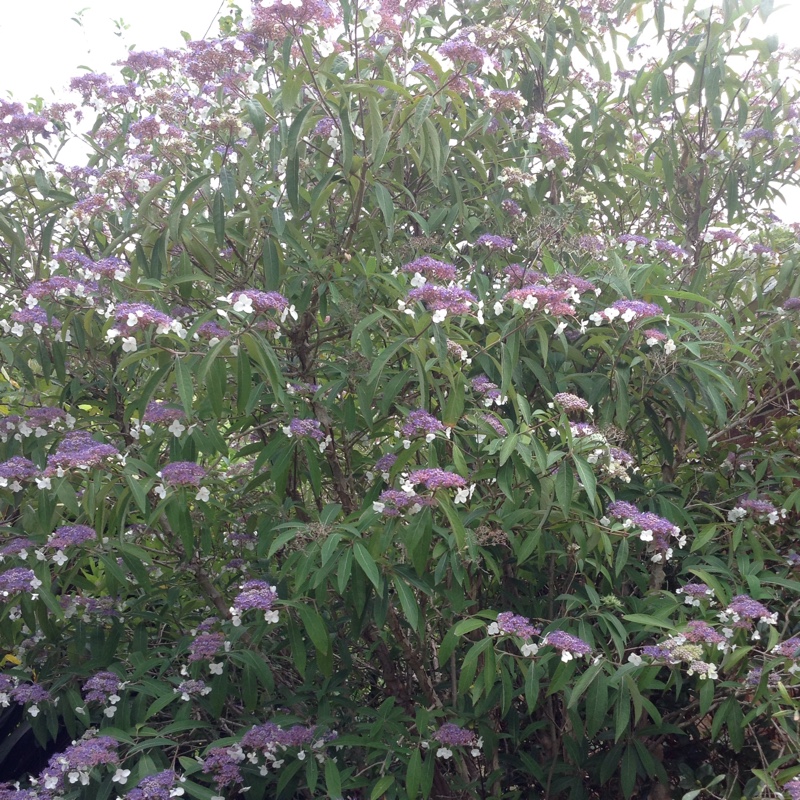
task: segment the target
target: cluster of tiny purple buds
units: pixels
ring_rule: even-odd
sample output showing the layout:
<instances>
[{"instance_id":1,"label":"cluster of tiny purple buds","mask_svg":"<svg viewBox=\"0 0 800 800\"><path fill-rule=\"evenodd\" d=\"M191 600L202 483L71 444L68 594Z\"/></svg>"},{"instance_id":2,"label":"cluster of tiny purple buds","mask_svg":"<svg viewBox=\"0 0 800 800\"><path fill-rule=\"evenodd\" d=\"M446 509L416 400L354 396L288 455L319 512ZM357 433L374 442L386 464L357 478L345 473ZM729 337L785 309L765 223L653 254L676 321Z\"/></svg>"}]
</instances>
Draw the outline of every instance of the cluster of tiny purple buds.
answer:
<instances>
[{"instance_id":1,"label":"cluster of tiny purple buds","mask_svg":"<svg viewBox=\"0 0 800 800\"><path fill-rule=\"evenodd\" d=\"M503 271L506 277L509 288L520 288L541 284L543 285L549 283L550 277L545 274L520 264L514 263L505 267Z\"/></svg>"},{"instance_id":2,"label":"cluster of tiny purple buds","mask_svg":"<svg viewBox=\"0 0 800 800\"><path fill-rule=\"evenodd\" d=\"M18 336L23 335L25 326L31 326L34 332L38 334L47 328L56 329L61 329L62 325L59 319L49 314L44 309L38 307L21 309L16 311L11 314L11 321L16 325L10 325L3 320L3 329Z\"/></svg>"},{"instance_id":3,"label":"cluster of tiny purple buds","mask_svg":"<svg viewBox=\"0 0 800 800\"><path fill-rule=\"evenodd\" d=\"M688 642L696 644L700 643L721 645L725 645L727 641L726 637L717 631L704 621L699 620L695 620L688 623L683 635Z\"/></svg>"},{"instance_id":4,"label":"cluster of tiny purple buds","mask_svg":"<svg viewBox=\"0 0 800 800\"><path fill-rule=\"evenodd\" d=\"M713 590L704 583L689 583L677 589L676 593L685 595L684 601L687 605L700 606L700 600L713 597Z\"/></svg>"},{"instance_id":5,"label":"cluster of tiny purple buds","mask_svg":"<svg viewBox=\"0 0 800 800\"><path fill-rule=\"evenodd\" d=\"M177 686L175 691L181 694L184 701L188 701L193 696L201 696L210 693L211 689L207 686L205 682L201 680L191 680L184 680Z\"/></svg>"},{"instance_id":6,"label":"cluster of tiny purple buds","mask_svg":"<svg viewBox=\"0 0 800 800\"><path fill-rule=\"evenodd\" d=\"M244 760L244 754L240 747L218 747L210 750L203 759L202 773L211 774L220 792L225 786L242 783L242 775L238 765Z\"/></svg>"},{"instance_id":7,"label":"cluster of tiny purple buds","mask_svg":"<svg viewBox=\"0 0 800 800\"><path fill-rule=\"evenodd\" d=\"M687 250L665 239L655 239L652 243L652 248L657 252L662 253L683 259L684 258L688 258L690 254Z\"/></svg>"},{"instance_id":8,"label":"cluster of tiny purple buds","mask_svg":"<svg viewBox=\"0 0 800 800\"><path fill-rule=\"evenodd\" d=\"M512 217L519 217L522 213L522 209L518 203L511 199L506 199L501 202L501 209L507 214Z\"/></svg>"},{"instance_id":9,"label":"cluster of tiny purple buds","mask_svg":"<svg viewBox=\"0 0 800 800\"><path fill-rule=\"evenodd\" d=\"M193 462L180 461L167 464L158 473L165 485L178 486L199 486L202 480L206 477L207 473L204 467Z\"/></svg>"},{"instance_id":10,"label":"cluster of tiny purple buds","mask_svg":"<svg viewBox=\"0 0 800 800\"><path fill-rule=\"evenodd\" d=\"M783 785L782 789L790 796L791 800L800 800L800 777L797 777Z\"/></svg>"},{"instance_id":11,"label":"cluster of tiny purple buds","mask_svg":"<svg viewBox=\"0 0 800 800\"><path fill-rule=\"evenodd\" d=\"M726 609L720 613L720 619L724 622L730 621L736 627L750 628L752 620L757 620L773 625L777 620L777 613L772 613L762 604L747 595L738 595L733 597Z\"/></svg>"},{"instance_id":12,"label":"cluster of tiny purple buds","mask_svg":"<svg viewBox=\"0 0 800 800\"><path fill-rule=\"evenodd\" d=\"M375 463L375 469L383 473L388 473L397 461L397 455L393 453L387 453L380 457Z\"/></svg>"},{"instance_id":13,"label":"cluster of tiny purple buds","mask_svg":"<svg viewBox=\"0 0 800 800\"><path fill-rule=\"evenodd\" d=\"M235 625L243 612L250 610L260 610L265 612L265 620L272 623L277 622L278 618L277 611L272 610L274 603L277 598L277 590L275 586L271 586L262 580L250 580L240 586L240 592L234 599L231 612Z\"/></svg>"},{"instance_id":14,"label":"cluster of tiny purple buds","mask_svg":"<svg viewBox=\"0 0 800 800\"><path fill-rule=\"evenodd\" d=\"M39 470L33 462L28 459L21 456L15 456L0 464L0 487L10 487L14 491L21 489L20 481L31 480L39 474Z\"/></svg>"},{"instance_id":15,"label":"cluster of tiny purple buds","mask_svg":"<svg viewBox=\"0 0 800 800\"><path fill-rule=\"evenodd\" d=\"M508 432L500 420L490 414L481 414L481 419L493 429L498 436L506 436Z\"/></svg>"},{"instance_id":16,"label":"cluster of tiny purple buds","mask_svg":"<svg viewBox=\"0 0 800 800\"><path fill-rule=\"evenodd\" d=\"M630 325L639 320L663 314L663 309L656 304L637 300L622 300L614 301L610 307L590 315L589 319L597 325L601 325L604 322L612 322L619 318Z\"/></svg>"},{"instance_id":17,"label":"cluster of tiny purple buds","mask_svg":"<svg viewBox=\"0 0 800 800\"><path fill-rule=\"evenodd\" d=\"M70 546L76 546L88 541L92 541L96 540L97 535L95 530L89 526L81 525L76 525L72 526L63 526L56 529L48 539L48 546L58 549L63 549Z\"/></svg>"},{"instance_id":18,"label":"cluster of tiny purple buds","mask_svg":"<svg viewBox=\"0 0 800 800\"><path fill-rule=\"evenodd\" d=\"M431 737L436 741L445 746L473 746L477 741L474 732L465 729L452 723L445 723Z\"/></svg>"},{"instance_id":19,"label":"cluster of tiny purple buds","mask_svg":"<svg viewBox=\"0 0 800 800\"><path fill-rule=\"evenodd\" d=\"M454 265L436 260L428 256L424 256L401 266L401 271L409 273L418 274L428 280L449 281L454 281L457 277L457 270Z\"/></svg>"},{"instance_id":20,"label":"cluster of tiny purple buds","mask_svg":"<svg viewBox=\"0 0 800 800\"><path fill-rule=\"evenodd\" d=\"M17 703L24 704L29 703L33 705L51 700L51 696L49 692L40 685L36 683L21 683L11 690L10 695Z\"/></svg>"},{"instance_id":21,"label":"cluster of tiny purple buds","mask_svg":"<svg viewBox=\"0 0 800 800\"><path fill-rule=\"evenodd\" d=\"M122 685L122 681L115 673L108 671L102 671L97 673L85 682L82 689L84 698L87 702L97 702L103 704L108 702L110 698L116 696Z\"/></svg>"},{"instance_id":22,"label":"cluster of tiny purple buds","mask_svg":"<svg viewBox=\"0 0 800 800\"><path fill-rule=\"evenodd\" d=\"M773 652L786 658L797 659L800 655L800 637L795 636L780 643L773 648Z\"/></svg>"},{"instance_id":23,"label":"cluster of tiny purple buds","mask_svg":"<svg viewBox=\"0 0 800 800\"><path fill-rule=\"evenodd\" d=\"M498 616L495 622L490 625L488 631L490 635L514 635L524 639L529 639L539 635L542 632L540 627L532 624L530 620L520 615L516 615L511 612L502 612Z\"/></svg>"},{"instance_id":24,"label":"cluster of tiny purple buds","mask_svg":"<svg viewBox=\"0 0 800 800\"><path fill-rule=\"evenodd\" d=\"M674 525L671 521L650 512L641 512L633 504L623 501L613 501L607 508L608 515L614 518L623 520L627 527L636 527L640 529L639 538L643 541L652 543L652 547L658 552L654 559L660 561L663 554L668 559L671 553L670 536L680 537L680 528Z\"/></svg>"},{"instance_id":25,"label":"cluster of tiny purple buds","mask_svg":"<svg viewBox=\"0 0 800 800\"><path fill-rule=\"evenodd\" d=\"M59 794L64 790L66 783L87 785L89 781L89 773L94 767L104 764L119 764L119 759L115 751L118 746L117 741L107 735L86 739L76 742L63 752L53 756L40 776L39 781L45 789Z\"/></svg>"},{"instance_id":26,"label":"cluster of tiny purple buds","mask_svg":"<svg viewBox=\"0 0 800 800\"><path fill-rule=\"evenodd\" d=\"M570 425L571 432L574 437L595 436L599 434L600 432L596 425L591 423L579 422L572 422Z\"/></svg>"},{"instance_id":27,"label":"cluster of tiny purple buds","mask_svg":"<svg viewBox=\"0 0 800 800\"><path fill-rule=\"evenodd\" d=\"M737 502L736 506L727 513L728 521L735 522L745 517L749 512L756 516L766 516L769 523L773 524L777 523L782 514L770 501L763 499L757 499L742 497Z\"/></svg>"},{"instance_id":28,"label":"cluster of tiny purple buds","mask_svg":"<svg viewBox=\"0 0 800 800\"><path fill-rule=\"evenodd\" d=\"M485 247L490 250L510 250L514 248L514 242L510 239L492 234L483 234L475 241L474 246L477 247Z\"/></svg>"},{"instance_id":29,"label":"cluster of tiny purple buds","mask_svg":"<svg viewBox=\"0 0 800 800\"><path fill-rule=\"evenodd\" d=\"M33 550L36 546L29 538L22 538L14 539L0 547L0 562L4 561L6 557L18 555L24 560L27 556L29 551Z\"/></svg>"},{"instance_id":30,"label":"cluster of tiny purple buds","mask_svg":"<svg viewBox=\"0 0 800 800\"><path fill-rule=\"evenodd\" d=\"M224 328L211 320L200 325L196 332L196 336L203 339L210 340L216 339L220 340L230 335L230 331Z\"/></svg>"},{"instance_id":31,"label":"cluster of tiny purple buds","mask_svg":"<svg viewBox=\"0 0 800 800\"><path fill-rule=\"evenodd\" d=\"M782 307L785 311L789 311L796 310L800 309L800 297L790 297L782 303Z\"/></svg>"},{"instance_id":32,"label":"cluster of tiny purple buds","mask_svg":"<svg viewBox=\"0 0 800 800\"><path fill-rule=\"evenodd\" d=\"M430 506L435 505L435 499L421 496L411 492L390 489L381 493L377 501L373 501L373 510L377 513L381 513L387 516L398 516L402 510L409 510L414 513L424 506Z\"/></svg>"},{"instance_id":33,"label":"cluster of tiny purple buds","mask_svg":"<svg viewBox=\"0 0 800 800\"><path fill-rule=\"evenodd\" d=\"M577 656L584 656L588 657L592 651L591 646L580 638L560 630L556 630L548 633L544 638L541 644L552 646L561 652L561 660L565 662L572 660Z\"/></svg>"},{"instance_id":34,"label":"cluster of tiny purple buds","mask_svg":"<svg viewBox=\"0 0 800 800\"><path fill-rule=\"evenodd\" d=\"M434 312L434 321L443 321L447 314L460 315L472 313L472 306L478 302L477 298L468 290L456 287L445 287L429 284L409 290L405 301L399 301L402 310L417 302L423 302L429 311Z\"/></svg>"},{"instance_id":35,"label":"cluster of tiny purple buds","mask_svg":"<svg viewBox=\"0 0 800 800\"><path fill-rule=\"evenodd\" d=\"M168 424L178 420L182 420L185 416L183 409L157 400L148 403L141 422L151 424Z\"/></svg>"},{"instance_id":36,"label":"cluster of tiny purple buds","mask_svg":"<svg viewBox=\"0 0 800 800\"><path fill-rule=\"evenodd\" d=\"M525 310L533 310L540 307L545 313L555 315L575 315L575 308L567 301L570 294L569 290L562 290L547 286L535 284L512 290L505 295L504 300L510 300L521 305Z\"/></svg>"},{"instance_id":37,"label":"cluster of tiny purple buds","mask_svg":"<svg viewBox=\"0 0 800 800\"><path fill-rule=\"evenodd\" d=\"M225 298L233 307L234 311L246 313L263 313L269 311L277 311L283 313L289 309L289 302L284 296L277 292L264 292L256 290L247 290L232 293Z\"/></svg>"},{"instance_id":38,"label":"cluster of tiny purple buds","mask_svg":"<svg viewBox=\"0 0 800 800\"><path fill-rule=\"evenodd\" d=\"M41 586L41 582L35 575L33 570L20 567L16 567L0 574L0 597L9 597L10 595L34 591Z\"/></svg>"},{"instance_id":39,"label":"cluster of tiny purple buds","mask_svg":"<svg viewBox=\"0 0 800 800\"><path fill-rule=\"evenodd\" d=\"M54 276L48 279L35 282L29 285L23 294L27 307L33 307L38 305L39 300L46 298L58 299L73 296L81 299L90 297L100 291L95 281L84 282L76 279L63 276Z\"/></svg>"},{"instance_id":40,"label":"cluster of tiny purple buds","mask_svg":"<svg viewBox=\"0 0 800 800\"><path fill-rule=\"evenodd\" d=\"M412 412L408 415L400 431L404 437L409 438L424 435L429 442L433 440L437 432L446 430L445 425L439 420L424 410L420 409Z\"/></svg>"},{"instance_id":41,"label":"cluster of tiny purple buds","mask_svg":"<svg viewBox=\"0 0 800 800\"><path fill-rule=\"evenodd\" d=\"M404 486L408 486L412 487L421 484L427 489L432 491L441 488L461 488L466 486L466 480L457 474L436 468L428 468L412 471L404 480Z\"/></svg>"},{"instance_id":42,"label":"cluster of tiny purple buds","mask_svg":"<svg viewBox=\"0 0 800 800\"><path fill-rule=\"evenodd\" d=\"M620 244L624 244L629 251L633 250L634 247L639 246L646 246L650 244L650 240L647 236L630 234L625 234L618 237L617 240Z\"/></svg>"},{"instance_id":43,"label":"cluster of tiny purple buds","mask_svg":"<svg viewBox=\"0 0 800 800\"><path fill-rule=\"evenodd\" d=\"M93 439L90 433L83 431L76 431L66 435L59 444L55 452L48 457L46 473L57 474L58 470L75 469L87 469L101 466L110 459L118 455L119 451L111 445L99 443Z\"/></svg>"},{"instance_id":44,"label":"cluster of tiny purple buds","mask_svg":"<svg viewBox=\"0 0 800 800\"><path fill-rule=\"evenodd\" d=\"M174 792L175 786L180 779L173 769L169 769L143 778L136 787L125 795L125 800L169 800L179 795Z\"/></svg>"},{"instance_id":45,"label":"cluster of tiny purple buds","mask_svg":"<svg viewBox=\"0 0 800 800\"><path fill-rule=\"evenodd\" d=\"M494 383L485 375L478 375L472 379L471 384L472 390L485 398L485 403L487 406L496 402L500 405L503 400L501 392L498 386Z\"/></svg>"},{"instance_id":46,"label":"cluster of tiny purple buds","mask_svg":"<svg viewBox=\"0 0 800 800\"><path fill-rule=\"evenodd\" d=\"M774 132L762 127L758 127L742 133L741 135L741 139L747 142L769 141L770 142L774 141L775 136Z\"/></svg>"},{"instance_id":47,"label":"cluster of tiny purple buds","mask_svg":"<svg viewBox=\"0 0 800 800\"><path fill-rule=\"evenodd\" d=\"M225 639L223 633L209 632L201 633L194 638L189 646L189 656L188 661L191 663L204 660L211 661L217 654L224 643Z\"/></svg>"},{"instance_id":48,"label":"cluster of tiny purple buds","mask_svg":"<svg viewBox=\"0 0 800 800\"><path fill-rule=\"evenodd\" d=\"M312 135L327 138L331 137L331 135L338 135L338 129L336 121L331 117L323 117L318 121L313 130Z\"/></svg>"},{"instance_id":49,"label":"cluster of tiny purple buds","mask_svg":"<svg viewBox=\"0 0 800 800\"><path fill-rule=\"evenodd\" d=\"M173 318L149 305L141 303L122 303L115 308L115 321L123 324L123 328L131 331L147 329L151 325L156 325L159 333L168 332L173 322Z\"/></svg>"},{"instance_id":50,"label":"cluster of tiny purple buds","mask_svg":"<svg viewBox=\"0 0 800 800\"><path fill-rule=\"evenodd\" d=\"M586 400L570 393L561 392L554 394L553 399L554 403L558 404L566 413L578 413L591 411L589 404Z\"/></svg>"},{"instance_id":51,"label":"cluster of tiny purple buds","mask_svg":"<svg viewBox=\"0 0 800 800\"><path fill-rule=\"evenodd\" d=\"M321 428L319 421L312 419L305 419L295 418L290 421L289 425L282 428L285 435L289 437L310 437L317 441L321 441L325 439L325 435Z\"/></svg>"}]
</instances>

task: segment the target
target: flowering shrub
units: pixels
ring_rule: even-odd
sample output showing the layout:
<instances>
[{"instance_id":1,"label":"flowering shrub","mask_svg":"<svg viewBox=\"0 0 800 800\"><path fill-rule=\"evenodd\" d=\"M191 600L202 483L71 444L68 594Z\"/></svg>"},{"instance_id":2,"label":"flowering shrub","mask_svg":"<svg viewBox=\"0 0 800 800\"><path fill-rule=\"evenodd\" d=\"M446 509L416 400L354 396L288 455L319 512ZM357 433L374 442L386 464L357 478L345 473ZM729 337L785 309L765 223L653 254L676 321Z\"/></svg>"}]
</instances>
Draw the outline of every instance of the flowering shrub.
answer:
<instances>
[{"instance_id":1,"label":"flowering shrub","mask_svg":"<svg viewBox=\"0 0 800 800\"><path fill-rule=\"evenodd\" d=\"M670 31L659 4L630 0L448 3L261 0L224 17L219 36L172 51L130 53L117 77L88 73L72 80L73 102L29 107L0 99L0 615L1 799L68 798L457 798L800 797L799 441L796 337L798 229L778 223L771 203L796 177L800 119L796 56L746 34L754 3L734 0L687 17ZM60 163L55 154L74 137L85 142L83 165Z\"/></svg>"}]
</instances>

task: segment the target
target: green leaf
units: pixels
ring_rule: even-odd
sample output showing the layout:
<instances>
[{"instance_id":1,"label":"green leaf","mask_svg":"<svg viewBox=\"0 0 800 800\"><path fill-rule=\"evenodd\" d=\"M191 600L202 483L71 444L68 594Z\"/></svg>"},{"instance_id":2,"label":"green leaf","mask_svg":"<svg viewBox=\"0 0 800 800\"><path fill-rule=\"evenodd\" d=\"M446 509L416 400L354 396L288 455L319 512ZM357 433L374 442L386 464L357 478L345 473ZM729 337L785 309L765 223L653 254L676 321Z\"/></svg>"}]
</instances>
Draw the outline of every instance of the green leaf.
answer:
<instances>
[{"instance_id":1,"label":"green leaf","mask_svg":"<svg viewBox=\"0 0 800 800\"><path fill-rule=\"evenodd\" d=\"M592 508L596 510L598 506L597 502L596 487L596 479L593 470L587 461L580 456L573 454L573 460L577 469L579 477L582 483Z\"/></svg>"},{"instance_id":2,"label":"green leaf","mask_svg":"<svg viewBox=\"0 0 800 800\"><path fill-rule=\"evenodd\" d=\"M192 409L194 393L191 374L190 370L187 368L182 358L178 357L175 363L175 377L176 387L183 406L184 411L190 419L192 416Z\"/></svg>"},{"instance_id":3,"label":"green leaf","mask_svg":"<svg viewBox=\"0 0 800 800\"><path fill-rule=\"evenodd\" d=\"M374 189L379 207L383 216L387 230L387 242L391 244L394 234L395 215L394 208L394 204L391 196L386 187L379 183L375 183Z\"/></svg>"},{"instance_id":4,"label":"green leaf","mask_svg":"<svg viewBox=\"0 0 800 800\"><path fill-rule=\"evenodd\" d=\"M212 217L217 246L222 250L225 246L226 242L225 227L225 206L222 192L219 190L214 194L212 210Z\"/></svg>"},{"instance_id":5,"label":"green leaf","mask_svg":"<svg viewBox=\"0 0 800 800\"><path fill-rule=\"evenodd\" d=\"M342 788L341 777L337 765L331 758L325 760L324 774L327 793L330 800L341 800L342 796Z\"/></svg>"},{"instance_id":6,"label":"green leaf","mask_svg":"<svg viewBox=\"0 0 800 800\"><path fill-rule=\"evenodd\" d=\"M330 643L328 633L323 620L319 613L308 605L300 604L297 609L307 633L318 652L325 655L330 650Z\"/></svg>"},{"instance_id":7,"label":"green leaf","mask_svg":"<svg viewBox=\"0 0 800 800\"><path fill-rule=\"evenodd\" d=\"M414 631L418 630L419 622L419 609L412 589L403 581L402 577L395 574L392 578L392 582L397 592L404 615L410 626Z\"/></svg>"},{"instance_id":8,"label":"green leaf","mask_svg":"<svg viewBox=\"0 0 800 800\"><path fill-rule=\"evenodd\" d=\"M354 543L353 551L355 559L379 594L383 593L383 582L377 565L371 554L364 543L357 539Z\"/></svg>"},{"instance_id":9,"label":"green leaf","mask_svg":"<svg viewBox=\"0 0 800 800\"><path fill-rule=\"evenodd\" d=\"M385 775L377 781L370 794L370 800L379 800L393 784L395 779L390 775Z\"/></svg>"}]
</instances>

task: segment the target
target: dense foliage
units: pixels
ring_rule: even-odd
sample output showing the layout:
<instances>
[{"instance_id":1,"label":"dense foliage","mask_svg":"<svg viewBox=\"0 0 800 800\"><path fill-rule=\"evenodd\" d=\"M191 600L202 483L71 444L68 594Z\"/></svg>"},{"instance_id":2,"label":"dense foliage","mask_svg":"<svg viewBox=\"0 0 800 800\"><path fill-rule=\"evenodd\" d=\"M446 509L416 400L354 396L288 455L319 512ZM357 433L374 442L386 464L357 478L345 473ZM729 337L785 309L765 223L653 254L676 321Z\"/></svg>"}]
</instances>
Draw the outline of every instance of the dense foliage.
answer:
<instances>
[{"instance_id":1,"label":"dense foliage","mask_svg":"<svg viewBox=\"0 0 800 800\"><path fill-rule=\"evenodd\" d=\"M171 52L131 52L117 77L87 73L72 81L76 104L0 102L0 354L0 652L1 800L72 798L448 798L799 797L800 555L793 550L800 512L797 344L798 238L771 213L797 167L800 108L793 55L746 32L768 3L731 0L704 12L688 1L683 18L659 0L409 2L327 5L324 0L268 0L224 18L220 36Z\"/></svg>"}]
</instances>

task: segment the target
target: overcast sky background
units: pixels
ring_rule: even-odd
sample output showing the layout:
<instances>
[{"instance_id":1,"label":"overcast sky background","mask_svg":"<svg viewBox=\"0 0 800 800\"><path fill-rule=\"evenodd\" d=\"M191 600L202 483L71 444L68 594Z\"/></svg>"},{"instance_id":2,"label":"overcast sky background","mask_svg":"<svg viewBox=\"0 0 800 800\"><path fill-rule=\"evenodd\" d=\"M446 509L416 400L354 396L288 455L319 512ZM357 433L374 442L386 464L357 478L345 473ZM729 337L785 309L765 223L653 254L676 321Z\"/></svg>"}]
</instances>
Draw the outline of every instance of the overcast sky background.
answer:
<instances>
[{"instance_id":1,"label":"overcast sky background","mask_svg":"<svg viewBox=\"0 0 800 800\"><path fill-rule=\"evenodd\" d=\"M228 0L22 0L4 0L0 22L0 97L10 96L23 102L37 95L48 101L63 95L70 78L83 72L82 66L97 72L114 72L113 62L123 59L132 46L138 50L179 47L184 43L180 31L186 31L194 39L217 34L216 16L227 8ZM788 46L800 48L800 0L775 0L776 9L764 25L750 29L757 36L775 35ZM800 191L792 193L790 205L781 216L786 221L800 221ZM115 21L124 20L128 28L121 31ZM72 17L81 17L79 26ZM706 4L698 0L698 7Z\"/></svg>"}]
</instances>

